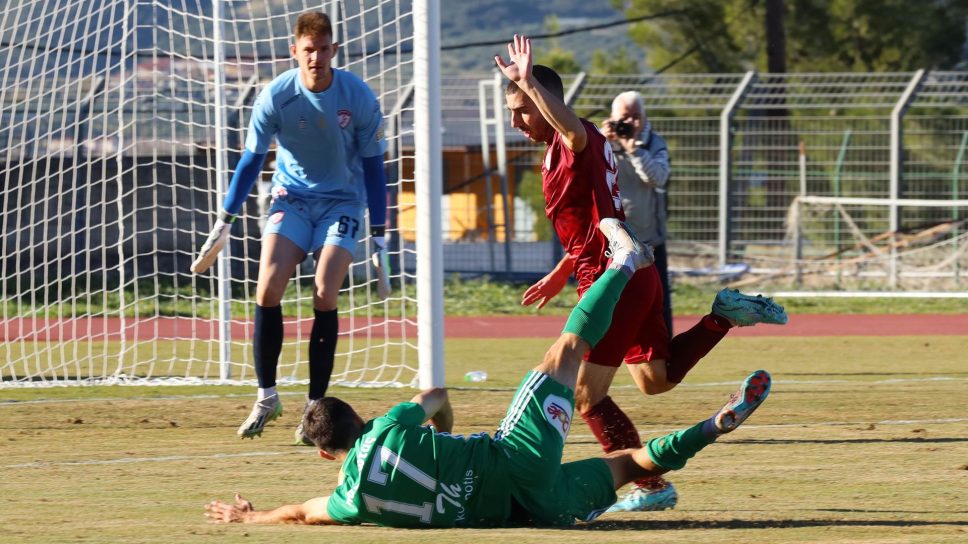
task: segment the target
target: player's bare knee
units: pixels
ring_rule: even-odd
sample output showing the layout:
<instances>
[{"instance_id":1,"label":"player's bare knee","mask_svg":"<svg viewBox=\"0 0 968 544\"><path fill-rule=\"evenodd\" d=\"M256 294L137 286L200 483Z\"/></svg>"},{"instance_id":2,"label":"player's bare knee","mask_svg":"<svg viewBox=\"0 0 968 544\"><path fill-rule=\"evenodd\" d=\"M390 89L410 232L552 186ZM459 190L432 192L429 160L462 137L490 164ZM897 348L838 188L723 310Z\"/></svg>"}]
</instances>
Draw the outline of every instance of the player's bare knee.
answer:
<instances>
[{"instance_id":1,"label":"player's bare knee","mask_svg":"<svg viewBox=\"0 0 968 544\"><path fill-rule=\"evenodd\" d=\"M270 288L257 288L255 300L257 305L264 307L275 307L281 305L282 293Z\"/></svg>"},{"instance_id":2,"label":"player's bare knee","mask_svg":"<svg viewBox=\"0 0 968 544\"><path fill-rule=\"evenodd\" d=\"M542 366L546 366L553 365L557 361L558 357L558 353L554 345L546 351L543 357L542 362Z\"/></svg>"},{"instance_id":3,"label":"player's bare knee","mask_svg":"<svg viewBox=\"0 0 968 544\"><path fill-rule=\"evenodd\" d=\"M608 393L607 388L596 387L594 384L591 385L580 380L575 390L575 404L576 410L580 413L586 413L603 400L604 400Z\"/></svg>"},{"instance_id":4,"label":"player's bare knee","mask_svg":"<svg viewBox=\"0 0 968 544\"><path fill-rule=\"evenodd\" d=\"M578 337L573 335L563 334L552 344L546 352L543 359L543 365L577 364L581 359L583 352L578 344Z\"/></svg>"},{"instance_id":5,"label":"player's bare knee","mask_svg":"<svg viewBox=\"0 0 968 544\"><path fill-rule=\"evenodd\" d=\"M559 339L547 350L541 363L534 370L546 374L569 389L574 390L582 357L570 347L568 342Z\"/></svg>"},{"instance_id":6,"label":"player's bare knee","mask_svg":"<svg viewBox=\"0 0 968 544\"><path fill-rule=\"evenodd\" d=\"M657 395L668 391L672 389L678 384L664 379L660 381L647 380L637 384L641 392L646 395Z\"/></svg>"},{"instance_id":7,"label":"player's bare knee","mask_svg":"<svg viewBox=\"0 0 968 544\"><path fill-rule=\"evenodd\" d=\"M667 377L665 360L656 360L652 361L643 361L638 363L626 365L629 371L640 392L646 395L657 395L668 391L675 387L677 383L669 381Z\"/></svg>"},{"instance_id":8,"label":"player's bare knee","mask_svg":"<svg viewBox=\"0 0 968 544\"><path fill-rule=\"evenodd\" d=\"M314 309L321 311L329 311L337 309L338 303L338 293L332 293L324 289L317 288L314 294Z\"/></svg>"}]
</instances>

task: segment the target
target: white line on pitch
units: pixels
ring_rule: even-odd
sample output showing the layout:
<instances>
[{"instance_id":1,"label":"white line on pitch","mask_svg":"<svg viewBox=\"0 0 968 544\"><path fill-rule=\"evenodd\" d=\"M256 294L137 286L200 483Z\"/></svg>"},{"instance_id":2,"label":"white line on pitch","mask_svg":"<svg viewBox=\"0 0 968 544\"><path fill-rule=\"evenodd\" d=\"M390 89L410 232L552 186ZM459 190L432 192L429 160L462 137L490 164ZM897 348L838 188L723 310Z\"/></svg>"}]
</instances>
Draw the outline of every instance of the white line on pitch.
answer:
<instances>
[{"instance_id":1,"label":"white line on pitch","mask_svg":"<svg viewBox=\"0 0 968 544\"><path fill-rule=\"evenodd\" d=\"M43 468L55 466L104 465L149 462L157 462L180 461L203 459L222 459L248 457L261 457L289 455L301 452L252 452L228 454L224 453L192 456L187 455L173 456L124 458L101 460L66 461L62 462L41 462L7 465L3 468Z\"/></svg>"},{"instance_id":2,"label":"white line on pitch","mask_svg":"<svg viewBox=\"0 0 968 544\"><path fill-rule=\"evenodd\" d=\"M82 403L97 402L142 401L190 400L205 399L244 398L255 398L253 393L215 395L210 394L192 395L179 395L148 397L133 397L123 398L119 397L76 399L0 400L0 408L5 407L32 404ZM959 381L968 381L968 377L942 377L906 378L893 378L870 381L837 379L827 380L796 380L782 379L773 381L773 385L835 385L840 384L869 385L930 382ZM722 382L686 383L679 384L678 388L735 386L739 381ZM448 388L460 391L515 391L516 387L471 387L453 386ZM628 389L637 387L631 383L630 384L613 385L611 389ZM297 392L280 392L280 396L296 396L305 397L305 393Z\"/></svg>"},{"instance_id":3,"label":"white line on pitch","mask_svg":"<svg viewBox=\"0 0 968 544\"><path fill-rule=\"evenodd\" d=\"M302 454L310 451L315 454L315 450L301 449L297 451L275 452L260 451L228 454L224 453L192 456L187 455L177 456L143 457L96 460L53 462L37 462L20 464L6 465L2 468L45 468L57 466L78 466L101 465L154 462L185 461L207 459L223 459L253 457L265 457ZM751 430L758 429L797 427L813 427L863 425L871 425L870 421L840 421L834 422L793 423L761 425L743 425L743 428ZM942 419L910 420L885 420L872 423L876 425L943 424L965 422L968 418L946 418ZM655 428L642 433L644 437L655 433L672 432L680 428ZM594 435L570 435L571 440L595 440Z\"/></svg>"}]
</instances>

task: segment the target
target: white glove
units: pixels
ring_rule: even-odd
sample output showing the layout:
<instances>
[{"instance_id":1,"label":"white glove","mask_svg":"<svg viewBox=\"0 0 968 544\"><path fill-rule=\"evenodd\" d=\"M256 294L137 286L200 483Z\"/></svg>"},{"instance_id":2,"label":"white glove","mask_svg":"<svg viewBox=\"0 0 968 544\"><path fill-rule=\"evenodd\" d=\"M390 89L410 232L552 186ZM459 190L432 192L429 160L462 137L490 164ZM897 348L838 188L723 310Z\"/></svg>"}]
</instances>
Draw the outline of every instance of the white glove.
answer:
<instances>
[{"instance_id":1,"label":"white glove","mask_svg":"<svg viewBox=\"0 0 968 544\"><path fill-rule=\"evenodd\" d=\"M371 260L377 273L377 294L381 299L385 299L390 295L391 289L389 278L389 257L386 250L385 230L383 226L379 226L371 228L371 235L373 247L373 252L371 256Z\"/></svg>"},{"instance_id":2,"label":"white glove","mask_svg":"<svg viewBox=\"0 0 968 544\"><path fill-rule=\"evenodd\" d=\"M195 273L203 273L214 263L229 237L231 229L231 224L235 221L236 216L222 210L214 224L212 230L207 239L200 249L199 255L189 269Z\"/></svg>"}]
</instances>

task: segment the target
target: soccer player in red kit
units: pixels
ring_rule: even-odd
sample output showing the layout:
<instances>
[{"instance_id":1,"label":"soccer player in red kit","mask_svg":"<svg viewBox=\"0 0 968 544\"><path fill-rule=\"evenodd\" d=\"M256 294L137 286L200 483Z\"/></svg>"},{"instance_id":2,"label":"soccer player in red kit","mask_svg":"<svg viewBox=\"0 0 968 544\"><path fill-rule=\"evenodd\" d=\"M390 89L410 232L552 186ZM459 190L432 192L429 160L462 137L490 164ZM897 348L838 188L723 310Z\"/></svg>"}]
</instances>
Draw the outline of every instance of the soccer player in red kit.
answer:
<instances>
[{"instance_id":1,"label":"soccer player in red kit","mask_svg":"<svg viewBox=\"0 0 968 544\"><path fill-rule=\"evenodd\" d=\"M609 216L624 219L616 178L616 164L610 145L594 124L577 116L564 102L561 78L550 68L533 64L530 39L515 34L513 43L508 44L509 63L497 55L494 61L510 81L506 89L506 104L512 115L512 125L530 139L547 145L541 166L546 213L567 253L554 270L526 291L521 301L525 306L537 302L539 309L561 291L572 272L576 276L580 296L607 267L606 242L597 227L599 220ZM787 318L784 309L766 297L746 295L726 288L717 295L710 312L695 326L670 340L663 316L663 292L657 270L652 266L639 270L626 287L614 312L624 318L615 321L603 339L584 357L590 364L581 366L575 397L576 407L606 452L641 447L641 440L633 423L607 394L618 367L624 361L639 389L646 395L663 393L678 385L693 366L721 340L732 326L747 326L762 323L786 324ZM615 505L612 511L659 510L674 507L678 497L673 485L660 478L636 482L631 492Z\"/></svg>"}]
</instances>

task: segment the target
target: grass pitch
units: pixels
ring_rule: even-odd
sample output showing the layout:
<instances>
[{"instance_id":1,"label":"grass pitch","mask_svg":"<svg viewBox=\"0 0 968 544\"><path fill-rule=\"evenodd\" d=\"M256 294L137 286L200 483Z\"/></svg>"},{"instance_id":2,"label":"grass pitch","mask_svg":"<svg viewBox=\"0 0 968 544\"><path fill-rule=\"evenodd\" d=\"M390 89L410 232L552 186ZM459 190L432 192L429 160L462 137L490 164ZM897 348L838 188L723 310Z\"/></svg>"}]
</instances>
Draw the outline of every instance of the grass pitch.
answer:
<instances>
[{"instance_id":1,"label":"grass pitch","mask_svg":"<svg viewBox=\"0 0 968 544\"><path fill-rule=\"evenodd\" d=\"M290 445L304 393L301 387L283 390L286 413L255 441L239 441L233 432L251 407L253 391L246 387L95 387L0 390L0 439L4 479L0 501L0 541L19 542L435 542L662 542L906 542L968 542L968 368L964 337L832 338L730 338L714 350L677 389L657 397L643 397L621 371L611 394L649 438L709 417L747 373L760 367L771 371L775 381L771 397L742 428L701 452L684 470L668 475L680 491L680 505L673 511L611 515L570 530L524 529L480 530L399 530L374 527L335 527L208 525L202 515L203 504L214 498L228 499L238 490L260 509L330 493L339 467L317 457L312 449ZM446 351L458 432L494 431L523 373L540 359L548 340L450 340ZM395 389L334 389L330 392L349 401L364 415L376 416L415 391ZM574 426L565 451L567 461L599 454L599 447L580 419ZM471 369L487 369L490 378L482 384L462 384L461 375Z\"/></svg>"}]
</instances>

